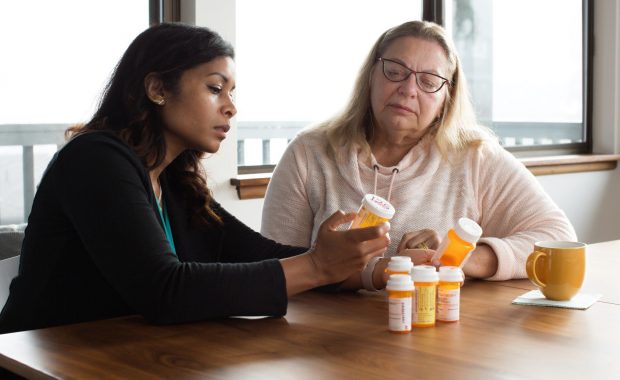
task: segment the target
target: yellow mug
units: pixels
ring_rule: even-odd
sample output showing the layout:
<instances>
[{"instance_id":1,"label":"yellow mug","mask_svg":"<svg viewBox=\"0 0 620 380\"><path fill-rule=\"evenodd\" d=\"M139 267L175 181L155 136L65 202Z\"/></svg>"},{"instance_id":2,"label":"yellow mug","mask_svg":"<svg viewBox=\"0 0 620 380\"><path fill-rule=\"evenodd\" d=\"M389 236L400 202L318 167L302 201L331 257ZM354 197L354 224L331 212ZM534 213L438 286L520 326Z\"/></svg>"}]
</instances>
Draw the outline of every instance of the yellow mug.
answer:
<instances>
[{"instance_id":1,"label":"yellow mug","mask_svg":"<svg viewBox=\"0 0 620 380\"><path fill-rule=\"evenodd\" d=\"M533 252L528 256L526 264L526 269L528 277L534 284L538 286L545 297L551 300L569 300L577 294L583 283L585 275L585 258L586 244L578 242L558 241L544 241L535 243Z\"/></svg>"}]
</instances>

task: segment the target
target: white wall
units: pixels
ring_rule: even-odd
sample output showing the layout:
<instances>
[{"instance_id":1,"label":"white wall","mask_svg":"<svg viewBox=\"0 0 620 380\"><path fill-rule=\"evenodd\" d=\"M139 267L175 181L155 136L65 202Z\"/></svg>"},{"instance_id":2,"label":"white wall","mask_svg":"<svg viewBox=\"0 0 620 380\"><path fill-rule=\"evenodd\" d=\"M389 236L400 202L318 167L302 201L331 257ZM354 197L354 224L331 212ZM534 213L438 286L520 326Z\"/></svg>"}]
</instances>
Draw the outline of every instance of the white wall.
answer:
<instances>
[{"instance_id":1,"label":"white wall","mask_svg":"<svg viewBox=\"0 0 620 380\"><path fill-rule=\"evenodd\" d=\"M541 176L537 177L542 185L559 206L564 210L575 227L580 240L588 243L616 239L620 239L620 167L615 170L608 171ZM594 151L598 153L620 153L620 4L616 0L595 1L595 38L593 112ZM262 200L238 200L234 187L229 184L229 179L237 175L236 148L236 132L233 127L220 152L205 161L211 186L214 190L216 199L228 210L254 229L260 229ZM182 21L212 28L234 44L235 40L235 1L201 0L182 0Z\"/></svg>"},{"instance_id":2,"label":"white wall","mask_svg":"<svg viewBox=\"0 0 620 380\"><path fill-rule=\"evenodd\" d=\"M230 185L230 179L237 175L237 133L234 118L230 132L221 146L220 151L205 160L205 166L207 170L209 187L213 190L215 198L228 211L256 230L260 230L260 224L263 201L262 199L250 200L239 200L234 186ZM196 25L205 26L218 32L228 41L235 45L235 0L224 1L218 0L181 0L181 18L183 22Z\"/></svg>"},{"instance_id":3,"label":"white wall","mask_svg":"<svg viewBox=\"0 0 620 380\"><path fill-rule=\"evenodd\" d=\"M620 168L610 171L543 176L537 178L550 195L566 213L576 229L579 239L587 243L616 239L620 239ZM593 144L595 153L620 153L620 2L612 0L594 1L594 3L594 54L593 71Z\"/></svg>"},{"instance_id":4,"label":"white wall","mask_svg":"<svg viewBox=\"0 0 620 380\"><path fill-rule=\"evenodd\" d=\"M620 239L620 167L612 171L605 171L541 176L537 177L539 181L554 200L565 212L575 228L579 240L588 243Z\"/></svg>"}]
</instances>

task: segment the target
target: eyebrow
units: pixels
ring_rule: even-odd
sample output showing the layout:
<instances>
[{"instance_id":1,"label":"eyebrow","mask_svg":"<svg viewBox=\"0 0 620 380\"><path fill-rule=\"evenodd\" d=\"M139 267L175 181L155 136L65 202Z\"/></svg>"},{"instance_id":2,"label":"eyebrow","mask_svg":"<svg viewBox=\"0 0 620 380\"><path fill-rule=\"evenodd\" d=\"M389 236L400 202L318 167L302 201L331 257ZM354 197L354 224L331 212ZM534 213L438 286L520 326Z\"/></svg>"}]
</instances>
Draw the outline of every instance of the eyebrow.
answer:
<instances>
[{"instance_id":1,"label":"eyebrow","mask_svg":"<svg viewBox=\"0 0 620 380\"><path fill-rule=\"evenodd\" d=\"M213 75L221 77L224 82L224 83L228 83L230 81L228 77L223 74L219 72L214 72L207 74L207 77L213 76L215 76ZM236 86L233 86L233 88L234 90Z\"/></svg>"},{"instance_id":2,"label":"eyebrow","mask_svg":"<svg viewBox=\"0 0 620 380\"><path fill-rule=\"evenodd\" d=\"M431 70L422 70L420 71L411 69L405 62L398 58L388 58L399 63L407 68L407 69L418 72L422 72L434 74L440 76L444 75L433 69Z\"/></svg>"},{"instance_id":3,"label":"eyebrow","mask_svg":"<svg viewBox=\"0 0 620 380\"><path fill-rule=\"evenodd\" d=\"M209 74L208 73L207 77L215 75L220 76L224 81L226 84L229 80L228 77L227 77L223 74L219 72L213 72Z\"/></svg>"}]
</instances>

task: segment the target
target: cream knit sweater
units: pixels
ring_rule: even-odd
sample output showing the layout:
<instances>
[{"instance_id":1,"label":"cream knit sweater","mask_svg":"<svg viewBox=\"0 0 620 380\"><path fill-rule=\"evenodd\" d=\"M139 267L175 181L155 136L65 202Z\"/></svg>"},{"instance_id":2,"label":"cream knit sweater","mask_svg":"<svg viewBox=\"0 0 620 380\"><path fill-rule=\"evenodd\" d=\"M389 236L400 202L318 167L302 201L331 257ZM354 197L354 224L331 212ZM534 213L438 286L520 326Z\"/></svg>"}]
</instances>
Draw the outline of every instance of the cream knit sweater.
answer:
<instances>
[{"instance_id":1,"label":"cream knit sweater","mask_svg":"<svg viewBox=\"0 0 620 380\"><path fill-rule=\"evenodd\" d=\"M503 280L526 277L525 260L532 250L534 242L544 240L576 240L574 229L563 212L553 202L530 172L516 159L491 139L476 148L470 148L454 154L447 160L443 158L431 135L427 135L399 162L390 201L397 211L391 222L391 244L386 255L393 255L404 233L424 229L434 229L442 238L460 217L467 217L477 222L484 229L480 242L489 245L497 255L499 264L497 272L489 280ZM327 153L327 141L322 130L312 130L301 134L290 143L274 172L267 191L262 218L262 234L281 243L309 247L314 240L321 223L338 209L348 212L356 212L365 193L373 193L375 157L364 157L356 147L342 151L333 160ZM379 166L377 195L387 197L393 167Z\"/></svg>"}]
</instances>

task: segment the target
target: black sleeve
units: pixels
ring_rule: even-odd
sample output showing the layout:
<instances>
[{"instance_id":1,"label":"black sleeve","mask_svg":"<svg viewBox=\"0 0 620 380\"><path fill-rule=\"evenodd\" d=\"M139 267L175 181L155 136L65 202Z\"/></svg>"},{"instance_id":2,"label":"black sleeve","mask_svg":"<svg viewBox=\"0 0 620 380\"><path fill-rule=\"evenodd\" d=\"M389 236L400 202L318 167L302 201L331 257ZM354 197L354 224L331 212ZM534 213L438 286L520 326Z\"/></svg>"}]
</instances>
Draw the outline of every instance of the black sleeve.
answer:
<instances>
[{"instance_id":1,"label":"black sleeve","mask_svg":"<svg viewBox=\"0 0 620 380\"><path fill-rule=\"evenodd\" d=\"M226 234L224 242L224 246L225 256L236 261L250 261L263 260L271 257L284 258L300 254L306 252L308 248L290 246L281 244L265 237L251 229L225 210L219 204L215 206L215 210L222 219L226 227ZM322 286L313 289L321 292L336 293L341 291L341 283L335 283ZM243 236L243 239L239 239L238 236Z\"/></svg>"},{"instance_id":2,"label":"black sleeve","mask_svg":"<svg viewBox=\"0 0 620 380\"><path fill-rule=\"evenodd\" d=\"M214 211L221 217L225 231L224 242L224 257L233 262L252 262L274 258L286 258L306 252L309 248L296 247L280 244L263 236L259 233L251 229L215 202Z\"/></svg>"},{"instance_id":3,"label":"black sleeve","mask_svg":"<svg viewBox=\"0 0 620 380\"><path fill-rule=\"evenodd\" d=\"M81 143L71 142L65 147L57 163L57 174L54 186L64 212L72 222L88 254L104 277L130 307L151 321L158 323L173 323L236 315L264 315L279 316L285 314L287 305L286 285L283 271L278 259L266 259L269 250L263 246L260 260L252 263L212 263L180 262L170 249L151 202L150 183L137 158L119 142L97 140L83 135ZM244 228L237 228L228 235L242 241L263 242ZM285 248L279 254L292 253ZM232 244L230 249L243 248Z\"/></svg>"}]
</instances>

